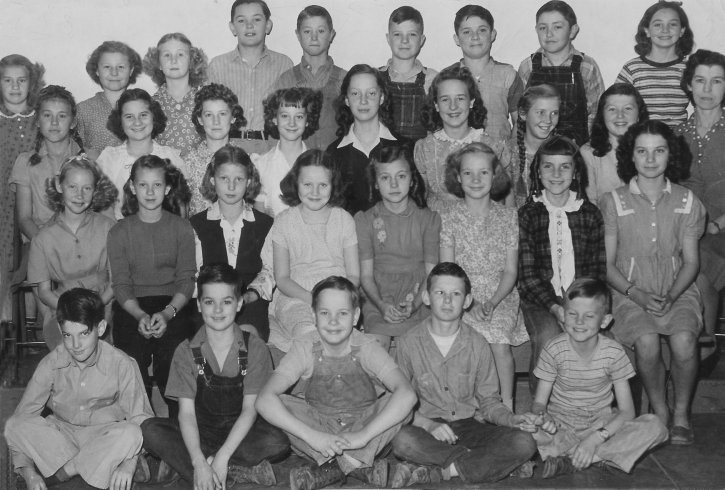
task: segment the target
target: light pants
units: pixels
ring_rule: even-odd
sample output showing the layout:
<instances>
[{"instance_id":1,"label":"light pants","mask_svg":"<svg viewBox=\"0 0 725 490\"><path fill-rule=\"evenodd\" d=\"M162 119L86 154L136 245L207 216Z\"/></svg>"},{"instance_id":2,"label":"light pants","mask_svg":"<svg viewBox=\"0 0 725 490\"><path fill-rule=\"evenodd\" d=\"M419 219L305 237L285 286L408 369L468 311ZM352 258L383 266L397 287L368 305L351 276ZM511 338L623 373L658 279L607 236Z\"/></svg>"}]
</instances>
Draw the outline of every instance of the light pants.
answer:
<instances>
[{"instance_id":1,"label":"light pants","mask_svg":"<svg viewBox=\"0 0 725 490\"><path fill-rule=\"evenodd\" d=\"M5 435L8 445L12 452L24 454L33 461L43 476L47 478L53 475L69 461L73 460L80 476L90 485L100 488L108 488L111 475L122 462L138 454L142 444L142 435L140 427L135 423L123 421L90 426L77 426L58 419L51 414L47 417L15 415L6 422ZM15 461L16 470L20 469Z\"/></svg>"}]
</instances>

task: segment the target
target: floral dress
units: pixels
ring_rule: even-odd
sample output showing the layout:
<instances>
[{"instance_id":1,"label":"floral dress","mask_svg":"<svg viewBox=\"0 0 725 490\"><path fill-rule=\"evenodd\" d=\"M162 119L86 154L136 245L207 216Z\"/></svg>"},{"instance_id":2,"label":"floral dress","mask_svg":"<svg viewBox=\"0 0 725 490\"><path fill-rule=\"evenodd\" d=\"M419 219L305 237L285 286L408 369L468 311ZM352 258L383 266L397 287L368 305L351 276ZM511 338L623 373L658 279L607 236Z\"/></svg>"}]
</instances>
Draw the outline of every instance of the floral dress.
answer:
<instances>
[{"instance_id":1,"label":"floral dress","mask_svg":"<svg viewBox=\"0 0 725 490\"><path fill-rule=\"evenodd\" d=\"M455 262L465 270L471 281L473 298L483 303L496 292L504 269L508 252L518 249L518 223L517 210L492 202L488 217L481 217L472 215L462 200L458 200L441 213L442 226L441 233L441 247L452 247L455 251ZM519 345L529 340L523 321L519 312L519 297L518 292L515 287L496 307L490 320L482 322L476 321L469 312L464 313L463 320L475 330L483 335L489 343Z\"/></svg>"}]
</instances>

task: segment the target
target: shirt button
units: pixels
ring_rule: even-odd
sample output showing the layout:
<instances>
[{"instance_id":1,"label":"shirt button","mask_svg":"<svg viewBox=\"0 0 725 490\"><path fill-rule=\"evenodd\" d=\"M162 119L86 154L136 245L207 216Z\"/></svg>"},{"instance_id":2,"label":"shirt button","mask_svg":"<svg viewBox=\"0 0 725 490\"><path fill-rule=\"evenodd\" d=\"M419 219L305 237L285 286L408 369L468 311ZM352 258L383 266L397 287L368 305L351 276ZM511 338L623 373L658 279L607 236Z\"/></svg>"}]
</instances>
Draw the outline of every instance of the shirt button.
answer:
<instances>
[{"instance_id":1,"label":"shirt button","mask_svg":"<svg viewBox=\"0 0 725 490\"><path fill-rule=\"evenodd\" d=\"M81 382L80 385L81 387L85 387L85 382Z\"/></svg>"},{"instance_id":2,"label":"shirt button","mask_svg":"<svg viewBox=\"0 0 725 490\"><path fill-rule=\"evenodd\" d=\"M652 238L652 242L656 242L656 238Z\"/></svg>"},{"instance_id":3,"label":"shirt button","mask_svg":"<svg viewBox=\"0 0 725 490\"><path fill-rule=\"evenodd\" d=\"M450 412L453 413L451 414L455 416L456 412L454 411Z\"/></svg>"},{"instance_id":4,"label":"shirt button","mask_svg":"<svg viewBox=\"0 0 725 490\"><path fill-rule=\"evenodd\" d=\"M444 391L449 391L449 388L448 387L444 387Z\"/></svg>"},{"instance_id":5,"label":"shirt button","mask_svg":"<svg viewBox=\"0 0 725 490\"><path fill-rule=\"evenodd\" d=\"M656 227L656 222L652 222L651 225L652 227Z\"/></svg>"},{"instance_id":6,"label":"shirt button","mask_svg":"<svg viewBox=\"0 0 725 490\"><path fill-rule=\"evenodd\" d=\"M77 255L77 258L80 259L81 259L81 255Z\"/></svg>"}]
</instances>

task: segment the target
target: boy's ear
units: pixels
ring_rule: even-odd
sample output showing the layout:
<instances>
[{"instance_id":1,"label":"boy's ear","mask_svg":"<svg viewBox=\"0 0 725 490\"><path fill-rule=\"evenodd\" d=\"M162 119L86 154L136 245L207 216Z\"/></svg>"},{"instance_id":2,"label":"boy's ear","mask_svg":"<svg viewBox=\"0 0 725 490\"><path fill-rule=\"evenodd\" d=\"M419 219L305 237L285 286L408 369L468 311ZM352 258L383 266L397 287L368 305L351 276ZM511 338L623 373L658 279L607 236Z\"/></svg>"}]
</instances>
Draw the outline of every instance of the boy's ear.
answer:
<instances>
[{"instance_id":1,"label":"boy's ear","mask_svg":"<svg viewBox=\"0 0 725 490\"><path fill-rule=\"evenodd\" d=\"M265 30L266 35L269 35L271 32L273 27L273 23L271 19L267 19L266 23Z\"/></svg>"},{"instance_id":2,"label":"boy's ear","mask_svg":"<svg viewBox=\"0 0 725 490\"><path fill-rule=\"evenodd\" d=\"M98 332L98 336L99 338L103 336L107 327L107 323L106 320L101 320L97 326L96 328Z\"/></svg>"},{"instance_id":3,"label":"boy's ear","mask_svg":"<svg viewBox=\"0 0 725 490\"><path fill-rule=\"evenodd\" d=\"M390 37L389 33L386 33L385 35L386 41L390 48L391 45L390 38Z\"/></svg>"},{"instance_id":4,"label":"boy's ear","mask_svg":"<svg viewBox=\"0 0 725 490\"><path fill-rule=\"evenodd\" d=\"M428 292L425 288L421 295L422 300L423 302L426 306L430 306L430 297Z\"/></svg>"},{"instance_id":5,"label":"boy's ear","mask_svg":"<svg viewBox=\"0 0 725 490\"><path fill-rule=\"evenodd\" d=\"M491 43L495 42L497 36L497 32L494 28L491 32Z\"/></svg>"},{"instance_id":6,"label":"boy's ear","mask_svg":"<svg viewBox=\"0 0 725 490\"><path fill-rule=\"evenodd\" d=\"M424 46L426 42L427 37L423 34L421 34L421 47L420 45L421 51Z\"/></svg>"},{"instance_id":7,"label":"boy's ear","mask_svg":"<svg viewBox=\"0 0 725 490\"><path fill-rule=\"evenodd\" d=\"M471 305L473 301L473 297L471 293L467 294L464 300L463 308L464 310L468 309Z\"/></svg>"},{"instance_id":8,"label":"boy's ear","mask_svg":"<svg viewBox=\"0 0 725 490\"><path fill-rule=\"evenodd\" d=\"M237 37L237 35L234 28L234 23L230 21L228 25L230 32L234 35L232 36Z\"/></svg>"},{"instance_id":9,"label":"boy's ear","mask_svg":"<svg viewBox=\"0 0 725 490\"><path fill-rule=\"evenodd\" d=\"M600 326L600 329L606 329L611 323L613 318L612 314L607 314L606 313L602 319L602 322Z\"/></svg>"},{"instance_id":10,"label":"boy's ear","mask_svg":"<svg viewBox=\"0 0 725 490\"><path fill-rule=\"evenodd\" d=\"M331 31L330 39L330 43L331 45L336 36L336 32L333 28Z\"/></svg>"},{"instance_id":11,"label":"boy's ear","mask_svg":"<svg viewBox=\"0 0 725 490\"><path fill-rule=\"evenodd\" d=\"M354 311L353 318L353 325L357 325L360 317L361 311L360 307L356 307Z\"/></svg>"},{"instance_id":12,"label":"boy's ear","mask_svg":"<svg viewBox=\"0 0 725 490\"><path fill-rule=\"evenodd\" d=\"M455 43L459 48L460 46L460 42L459 38L457 34L454 34L453 37L453 39Z\"/></svg>"},{"instance_id":13,"label":"boy's ear","mask_svg":"<svg viewBox=\"0 0 725 490\"><path fill-rule=\"evenodd\" d=\"M575 39L579 32L579 28L578 24L574 24L571 28L570 32L569 39L573 41Z\"/></svg>"}]
</instances>

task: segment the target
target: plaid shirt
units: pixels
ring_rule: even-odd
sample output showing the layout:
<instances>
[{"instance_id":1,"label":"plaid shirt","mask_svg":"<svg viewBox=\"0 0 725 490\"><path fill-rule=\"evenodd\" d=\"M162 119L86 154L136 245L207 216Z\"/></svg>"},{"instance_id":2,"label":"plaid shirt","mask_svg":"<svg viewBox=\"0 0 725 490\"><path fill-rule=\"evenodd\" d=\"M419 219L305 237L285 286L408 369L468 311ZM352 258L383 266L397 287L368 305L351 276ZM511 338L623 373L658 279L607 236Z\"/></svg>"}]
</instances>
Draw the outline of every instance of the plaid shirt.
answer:
<instances>
[{"instance_id":1,"label":"plaid shirt","mask_svg":"<svg viewBox=\"0 0 725 490\"><path fill-rule=\"evenodd\" d=\"M562 300L557 296L551 283L553 272L551 253L548 231L549 215L544 204L536 202L529 202L519 209L519 265L518 290L522 300L549 309L556 304L561 304ZM579 211L567 214L569 226L571 231L575 258L575 277L591 277L606 280L606 256L604 240L604 223L600 210L593 204L585 200Z\"/></svg>"}]
</instances>

